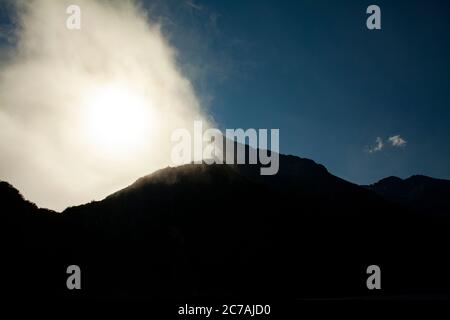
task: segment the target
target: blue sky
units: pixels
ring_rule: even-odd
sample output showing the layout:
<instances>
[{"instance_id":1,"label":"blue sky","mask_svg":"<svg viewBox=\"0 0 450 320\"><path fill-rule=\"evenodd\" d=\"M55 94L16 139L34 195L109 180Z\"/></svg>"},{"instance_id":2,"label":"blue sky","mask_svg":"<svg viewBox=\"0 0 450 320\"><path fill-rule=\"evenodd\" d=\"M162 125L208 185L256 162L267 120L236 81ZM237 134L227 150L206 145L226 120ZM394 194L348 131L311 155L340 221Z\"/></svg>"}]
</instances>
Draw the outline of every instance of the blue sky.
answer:
<instances>
[{"instance_id":1,"label":"blue sky","mask_svg":"<svg viewBox=\"0 0 450 320\"><path fill-rule=\"evenodd\" d=\"M371 183L390 175L405 177L415 174L421 174L450 179L450 61L450 2L446 1L285 1L237 1L163 0L143 2L152 17L161 22L163 31L172 45L177 49L179 65L193 82L196 91L220 128L280 128L280 152L310 158L323 164L334 174L350 181L362 184ZM382 30L371 31L366 28L366 7L375 3L381 8ZM407 143L401 147L394 147L386 139L399 134ZM0 30L3 35L9 24L8 15L0 9ZM376 152L367 152L376 145L377 136L383 139L383 148ZM5 39L0 36L0 43L5 44Z\"/></svg>"},{"instance_id":2,"label":"blue sky","mask_svg":"<svg viewBox=\"0 0 450 320\"><path fill-rule=\"evenodd\" d=\"M193 80L197 91L207 104L220 128L280 128L281 152L310 158L325 165L332 173L356 183L366 184L390 175L405 177L415 174L421 174L450 179L450 61L450 2L440 1L280 1L198 1L151 3L149 6L162 22L164 31L178 50L180 63ZM382 30L371 31L366 28L366 8L371 4L377 4L381 8ZM402 147L393 147L386 139L399 134L407 143ZM371 153L367 150L375 145L377 137L383 138L383 150Z\"/></svg>"}]
</instances>

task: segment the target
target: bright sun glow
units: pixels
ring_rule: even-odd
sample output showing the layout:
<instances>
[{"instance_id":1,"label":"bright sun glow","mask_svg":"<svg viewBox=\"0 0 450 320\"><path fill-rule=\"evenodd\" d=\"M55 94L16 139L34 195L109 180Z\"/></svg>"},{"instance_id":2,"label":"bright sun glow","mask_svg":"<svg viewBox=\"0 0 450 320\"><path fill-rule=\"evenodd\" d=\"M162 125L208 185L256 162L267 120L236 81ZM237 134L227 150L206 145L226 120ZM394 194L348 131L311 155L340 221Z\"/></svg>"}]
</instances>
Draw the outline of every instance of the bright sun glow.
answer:
<instances>
[{"instance_id":1,"label":"bright sun glow","mask_svg":"<svg viewBox=\"0 0 450 320\"><path fill-rule=\"evenodd\" d=\"M121 86L108 86L93 91L88 96L86 107L86 117L85 121L89 140L98 148L100 148L104 151L116 153L133 150L142 147L149 138L151 128L154 120L151 114L151 107L146 99L138 93Z\"/></svg>"}]
</instances>

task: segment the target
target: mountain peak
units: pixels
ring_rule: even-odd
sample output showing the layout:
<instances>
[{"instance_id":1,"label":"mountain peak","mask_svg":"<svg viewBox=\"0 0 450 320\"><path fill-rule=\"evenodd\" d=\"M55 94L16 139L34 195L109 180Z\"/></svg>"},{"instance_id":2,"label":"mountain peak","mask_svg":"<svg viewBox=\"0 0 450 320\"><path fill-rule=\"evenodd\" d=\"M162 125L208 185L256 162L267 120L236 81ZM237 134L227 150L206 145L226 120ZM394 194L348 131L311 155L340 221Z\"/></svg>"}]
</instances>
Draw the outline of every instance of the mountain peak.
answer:
<instances>
[{"instance_id":1,"label":"mountain peak","mask_svg":"<svg viewBox=\"0 0 450 320\"><path fill-rule=\"evenodd\" d=\"M445 213L450 213L450 180L438 179L422 175L414 175L406 179L402 179L397 177L387 177L367 187L369 189L374 191L388 200L409 206L422 211L429 211Z\"/></svg>"},{"instance_id":2,"label":"mountain peak","mask_svg":"<svg viewBox=\"0 0 450 320\"><path fill-rule=\"evenodd\" d=\"M384 178L375 183L374 185L380 185L395 184L402 183L404 180L396 176L390 176L385 178Z\"/></svg>"}]
</instances>

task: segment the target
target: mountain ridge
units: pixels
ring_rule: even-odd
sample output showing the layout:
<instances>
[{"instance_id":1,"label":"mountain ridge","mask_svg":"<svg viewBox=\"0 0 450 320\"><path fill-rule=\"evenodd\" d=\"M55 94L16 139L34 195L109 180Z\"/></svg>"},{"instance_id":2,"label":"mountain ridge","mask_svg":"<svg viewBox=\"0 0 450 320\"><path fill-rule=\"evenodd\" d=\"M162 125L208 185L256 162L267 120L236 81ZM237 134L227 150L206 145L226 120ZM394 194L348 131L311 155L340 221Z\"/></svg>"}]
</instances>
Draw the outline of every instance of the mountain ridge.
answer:
<instances>
[{"instance_id":1,"label":"mountain ridge","mask_svg":"<svg viewBox=\"0 0 450 320\"><path fill-rule=\"evenodd\" d=\"M383 179L373 184L364 187L375 192L387 200L398 203L423 212L433 212L442 214L446 214L450 213L450 180L434 178L422 175L413 175L405 179L391 176Z\"/></svg>"},{"instance_id":2,"label":"mountain ridge","mask_svg":"<svg viewBox=\"0 0 450 320\"><path fill-rule=\"evenodd\" d=\"M292 155L286 155L280 154L283 169L276 176L260 176L258 171L261 165L249 165L223 164L224 168L230 168L247 179L253 180L265 183L286 184L286 176L295 177L287 183L301 182L310 184L310 189L314 182L311 178L324 177L335 179L334 183L342 183L363 188L374 192L390 201L398 202L404 205L407 198L393 194L389 192L399 192L393 188L418 187L438 183L450 189L450 180L431 177L417 174L404 179L394 176L385 177L374 183L369 185L359 185L336 176L330 173L324 165L317 163L313 160ZM201 164L189 164L159 169L149 174L139 178L129 185L114 192L100 200L95 200L90 202L99 202L118 195L130 189L137 188L141 186L147 182L152 183L157 182L174 183L179 171L183 171L191 166L195 166L199 168L207 164L203 163ZM38 207L31 201L24 199L19 190L15 189L12 185L5 181L0 181L4 190L6 186L17 191L20 197L33 206ZM88 204L84 203L85 204L70 206L60 212L64 212L71 208ZM56 212L56 211L45 208L38 208L43 211ZM298 167L292 168L293 162ZM295 181L296 178L300 178L300 181ZM297 165L301 163L300 169ZM323 184L319 187L323 188Z\"/></svg>"},{"instance_id":3,"label":"mountain ridge","mask_svg":"<svg viewBox=\"0 0 450 320\"><path fill-rule=\"evenodd\" d=\"M3 196L0 188L1 206L6 218L2 233L8 245L5 261L9 262L5 287L18 296L38 294L47 297L71 297L71 293L64 289L66 267L75 263L87 274L87 285L81 295L90 298L161 298L261 296L285 298L367 296L364 281L367 266L376 262L396 278L383 292L390 294L409 294L433 289L450 293L450 278L445 271L450 265L441 254L449 240L450 216L424 214L384 198L375 192L332 175L322 165L298 157L280 155L279 173L274 176L261 176L258 165L187 164L183 166L160 169L101 200L67 208L62 214L37 214L37 207L31 205L17 206L15 201L25 202L10 185L1 184L14 201ZM30 287L30 279L22 276L31 264L38 275Z\"/></svg>"}]
</instances>

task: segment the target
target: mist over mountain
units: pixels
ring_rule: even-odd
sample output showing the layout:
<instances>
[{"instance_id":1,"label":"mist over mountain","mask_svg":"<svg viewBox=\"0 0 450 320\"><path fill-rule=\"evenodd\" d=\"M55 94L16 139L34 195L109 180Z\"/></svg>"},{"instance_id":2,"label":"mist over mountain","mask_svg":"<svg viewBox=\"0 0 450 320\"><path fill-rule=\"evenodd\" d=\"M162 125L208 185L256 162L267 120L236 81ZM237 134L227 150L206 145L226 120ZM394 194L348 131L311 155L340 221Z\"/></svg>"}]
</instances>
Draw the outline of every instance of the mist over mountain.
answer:
<instances>
[{"instance_id":1,"label":"mist over mountain","mask_svg":"<svg viewBox=\"0 0 450 320\"><path fill-rule=\"evenodd\" d=\"M403 202L395 203L390 194L411 194L412 190L424 190L420 203L425 203L437 182L444 195L449 182L424 177L401 180L389 178L367 188L353 184L330 174L325 167L311 160L281 154L278 175L260 176L259 165L221 165L189 164L174 168L168 167L141 178L131 185L101 200L69 208L60 213L40 209L22 198L17 190L3 181L0 185L0 194L6 250L7 281L4 287L11 295L25 299L35 296L68 299L77 298L175 298L198 297L237 297L241 296L286 298L371 297L379 295L376 291L368 291L365 284L367 266L377 263L383 270L383 295L412 296L427 293L449 295L450 278L445 271L450 267L445 256L446 248L449 239L450 215L443 215L442 206L437 207L438 216L429 211L426 215L410 208ZM65 289L66 267L72 264L80 265L83 275L83 289L76 292ZM36 276L24 277L31 265ZM416 186L405 190L403 184Z\"/></svg>"}]
</instances>

